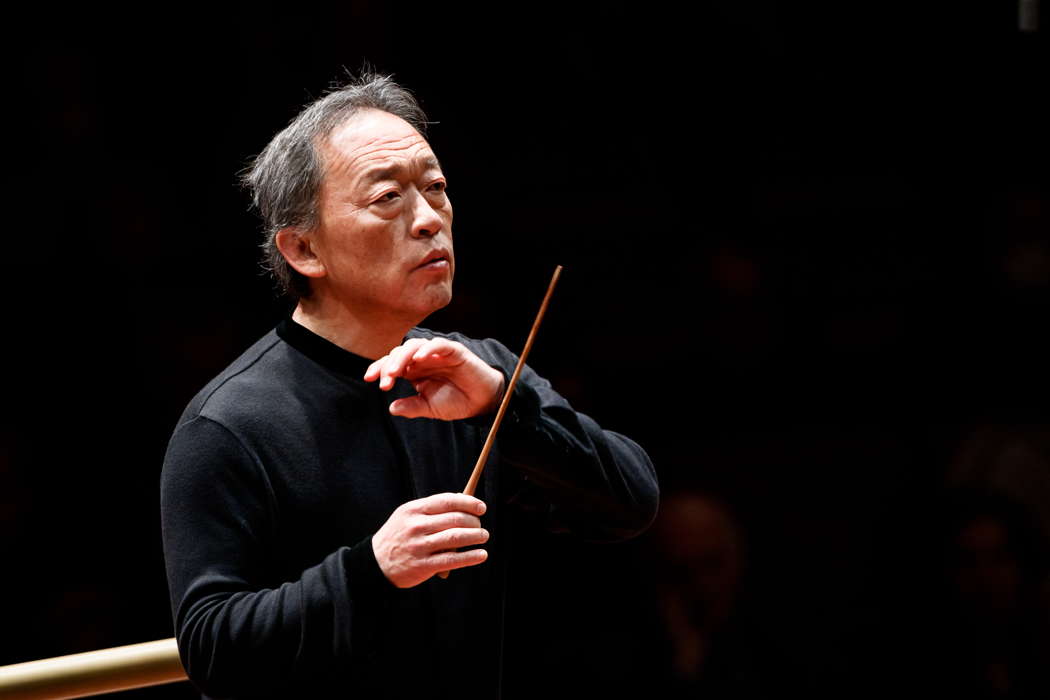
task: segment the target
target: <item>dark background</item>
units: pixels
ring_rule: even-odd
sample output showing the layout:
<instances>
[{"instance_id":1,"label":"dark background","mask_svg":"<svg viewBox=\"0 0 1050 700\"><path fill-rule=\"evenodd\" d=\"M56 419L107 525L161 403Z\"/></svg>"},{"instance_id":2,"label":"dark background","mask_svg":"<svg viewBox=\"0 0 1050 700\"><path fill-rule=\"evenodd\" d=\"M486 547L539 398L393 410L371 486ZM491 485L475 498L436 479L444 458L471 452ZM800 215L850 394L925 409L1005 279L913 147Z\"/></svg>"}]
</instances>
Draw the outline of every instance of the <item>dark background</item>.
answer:
<instances>
[{"instance_id":1,"label":"dark background","mask_svg":"<svg viewBox=\"0 0 1050 700\"><path fill-rule=\"evenodd\" d=\"M415 91L434 123L429 137L446 170L456 211L457 297L425 325L496 338L519 349L555 263L567 268L530 362L581 410L645 445L660 473L665 495L698 489L730 507L746 539L746 606L803 686L829 692L927 681L920 641L935 625L922 617L938 576L934 553L943 496L960 483L1001 494L1025 512L1041 548L1049 531L1050 219L1046 31L1019 32L1016 3L718 1L681 6L663 3L442 6L373 3L46 8L8 27L14 45L8 111L26 118L5 135L16 186L8 204L5 418L0 446L0 562L6 607L0 640L0 664L172 636L157 517L158 478L167 439L187 399L287 311L257 267L258 226L236 174L304 104L365 60ZM600 548L557 540L531 543L535 567L521 574L512 676L519 688L543 689L558 669L630 684L659 672L652 538ZM184 685L138 692L143 697L191 697Z\"/></svg>"}]
</instances>

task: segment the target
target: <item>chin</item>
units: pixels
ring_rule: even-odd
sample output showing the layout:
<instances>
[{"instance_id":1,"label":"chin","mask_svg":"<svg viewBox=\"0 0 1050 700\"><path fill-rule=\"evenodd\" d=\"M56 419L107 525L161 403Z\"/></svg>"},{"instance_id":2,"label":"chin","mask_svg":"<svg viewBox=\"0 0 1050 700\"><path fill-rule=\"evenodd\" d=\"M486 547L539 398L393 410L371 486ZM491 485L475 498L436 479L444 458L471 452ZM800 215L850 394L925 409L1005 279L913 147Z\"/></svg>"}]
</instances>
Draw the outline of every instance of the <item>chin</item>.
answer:
<instances>
[{"instance_id":1,"label":"chin","mask_svg":"<svg viewBox=\"0 0 1050 700\"><path fill-rule=\"evenodd\" d=\"M420 305L419 312L419 319L421 321L431 314L447 306L451 302L452 296L450 285L448 288L430 290L424 303Z\"/></svg>"},{"instance_id":2,"label":"chin","mask_svg":"<svg viewBox=\"0 0 1050 700\"><path fill-rule=\"evenodd\" d=\"M430 312L431 313L449 305L452 299L452 293L450 287L438 296L433 307Z\"/></svg>"}]
</instances>

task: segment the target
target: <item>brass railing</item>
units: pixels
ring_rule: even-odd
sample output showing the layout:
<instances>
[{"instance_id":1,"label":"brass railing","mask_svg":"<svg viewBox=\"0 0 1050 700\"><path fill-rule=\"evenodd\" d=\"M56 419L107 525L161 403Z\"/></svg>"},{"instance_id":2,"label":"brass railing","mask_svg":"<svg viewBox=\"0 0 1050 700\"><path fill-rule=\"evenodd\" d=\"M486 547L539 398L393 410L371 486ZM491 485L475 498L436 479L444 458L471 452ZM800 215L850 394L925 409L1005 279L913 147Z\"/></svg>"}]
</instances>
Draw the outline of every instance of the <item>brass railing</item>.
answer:
<instances>
[{"instance_id":1,"label":"brass railing","mask_svg":"<svg viewBox=\"0 0 1050 700\"><path fill-rule=\"evenodd\" d=\"M186 680L186 675L180 661L176 642L174 638L4 666L0 667L0 697L4 700L52 700L62 698L74 698Z\"/></svg>"}]
</instances>

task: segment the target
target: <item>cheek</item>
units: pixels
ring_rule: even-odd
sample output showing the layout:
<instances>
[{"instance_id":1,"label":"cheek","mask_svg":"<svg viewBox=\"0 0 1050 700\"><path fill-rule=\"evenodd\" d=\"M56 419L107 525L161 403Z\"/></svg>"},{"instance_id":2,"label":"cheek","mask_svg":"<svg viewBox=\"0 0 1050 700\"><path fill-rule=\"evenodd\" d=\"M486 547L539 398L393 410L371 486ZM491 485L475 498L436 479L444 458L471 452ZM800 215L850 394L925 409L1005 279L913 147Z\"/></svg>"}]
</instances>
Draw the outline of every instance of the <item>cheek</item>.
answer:
<instances>
[{"instance_id":1,"label":"cheek","mask_svg":"<svg viewBox=\"0 0 1050 700\"><path fill-rule=\"evenodd\" d=\"M328 269L335 273L343 272L359 278L371 278L380 274L383 267L394 259L395 255L386 227L380 226L359 226L331 233L325 241L325 246L322 252Z\"/></svg>"}]
</instances>

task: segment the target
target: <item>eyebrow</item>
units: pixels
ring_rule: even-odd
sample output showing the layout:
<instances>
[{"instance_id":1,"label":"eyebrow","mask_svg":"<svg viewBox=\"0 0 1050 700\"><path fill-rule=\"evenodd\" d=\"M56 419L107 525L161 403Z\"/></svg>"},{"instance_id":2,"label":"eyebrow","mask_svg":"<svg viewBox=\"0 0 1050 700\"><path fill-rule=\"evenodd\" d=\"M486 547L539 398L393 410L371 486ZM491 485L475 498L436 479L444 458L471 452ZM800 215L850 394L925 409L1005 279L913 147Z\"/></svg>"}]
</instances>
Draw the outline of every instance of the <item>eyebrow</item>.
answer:
<instances>
[{"instance_id":1,"label":"eyebrow","mask_svg":"<svg viewBox=\"0 0 1050 700\"><path fill-rule=\"evenodd\" d=\"M405 169L403 165L395 165L386 167L379 167L366 171L362 176L362 180L366 183L371 183L385 180L394 179ZM421 162L424 170L436 169L441 170L441 166L436 156L429 156Z\"/></svg>"}]
</instances>

